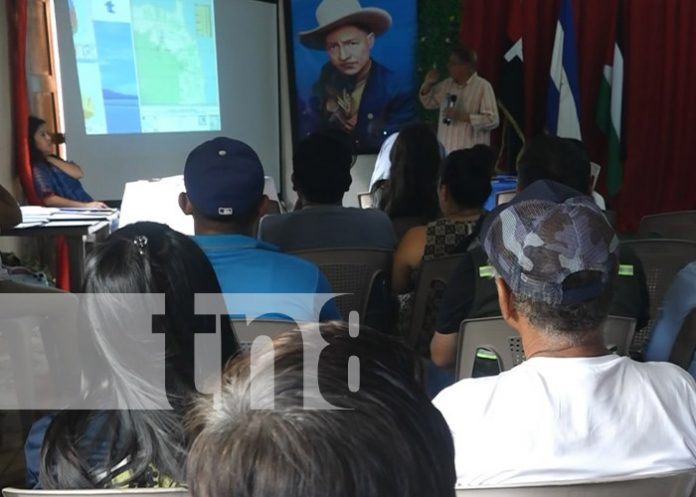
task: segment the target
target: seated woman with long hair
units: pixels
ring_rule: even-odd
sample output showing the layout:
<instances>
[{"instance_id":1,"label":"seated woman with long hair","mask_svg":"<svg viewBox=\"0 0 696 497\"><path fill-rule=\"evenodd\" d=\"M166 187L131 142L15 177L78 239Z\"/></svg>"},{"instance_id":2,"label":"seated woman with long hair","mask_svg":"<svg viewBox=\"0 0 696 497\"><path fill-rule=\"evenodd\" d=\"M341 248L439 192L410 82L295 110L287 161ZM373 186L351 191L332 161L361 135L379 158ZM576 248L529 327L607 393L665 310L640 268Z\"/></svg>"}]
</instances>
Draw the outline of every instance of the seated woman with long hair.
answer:
<instances>
[{"instance_id":1,"label":"seated woman with long hair","mask_svg":"<svg viewBox=\"0 0 696 497\"><path fill-rule=\"evenodd\" d=\"M424 260L434 259L466 250L466 241L470 239L484 210L483 206L492 191L491 183L494 155L489 146L478 145L471 149L454 151L445 158L440 168L438 192L439 202L443 217L424 226L418 226L410 229L401 240L394 255L392 274L392 288L397 293L406 295L401 298L401 311L399 321L401 329L409 322L412 306L413 291L419 270Z\"/></svg>"},{"instance_id":2,"label":"seated woman with long hair","mask_svg":"<svg viewBox=\"0 0 696 497\"><path fill-rule=\"evenodd\" d=\"M95 201L84 189L79 180L84 175L79 165L62 159L53 154L53 139L47 128L45 120L30 115L28 123L28 134L30 157L34 187L38 195L46 206L59 207L78 207L101 208L107 207L103 202Z\"/></svg>"},{"instance_id":3,"label":"seated woman with long hair","mask_svg":"<svg viewBox=\"0 0 696 497\"><path fill-rule=\"evenodd\" d=\"M214 271L205 254L190 238L161 224L143 222L127 226L115 232L91 253L86 265L83 302L84 326L80 327L79 342L82 370L82 392L71 408L37 421L32 428L25 447L28 485L53 489L174 486L184 481L184 470L188 444L183 419L196 392L194 378L194 333L214 333L217 319L221 322L221 362L223 366L239 349L237 342L227 317L199 316L194 313L194 294L221 294ZM142 294L164 294L164 313L152 312L147 307L148 296ZM139 376L132 370L152 366L164 375L164 386L152 378ZM139 312L150 317L151 333L137 331L134 316ZM163 353L152 355L152 343L164 337ZM169 403L167 408L151 407L157 398ZM134 298L125 299L123 294L139 294Z\"/></svg>"},{"instance_id":4,"label":"seated woman with long hair","mask_svg":"<svg viewBox=\"0 0 696 497\"><path fill-rule=\"evenodd\" d=\"M438 166L441 160L440 145L434 132L425 124L413 124L403 128L399 133L391 149L390 156L391 166L388 179L384 184L379 206L393 221L398 240L409 227L426 223L437 218L439 214L437 191L437 182Z\"/></svg>"}]
</instances>

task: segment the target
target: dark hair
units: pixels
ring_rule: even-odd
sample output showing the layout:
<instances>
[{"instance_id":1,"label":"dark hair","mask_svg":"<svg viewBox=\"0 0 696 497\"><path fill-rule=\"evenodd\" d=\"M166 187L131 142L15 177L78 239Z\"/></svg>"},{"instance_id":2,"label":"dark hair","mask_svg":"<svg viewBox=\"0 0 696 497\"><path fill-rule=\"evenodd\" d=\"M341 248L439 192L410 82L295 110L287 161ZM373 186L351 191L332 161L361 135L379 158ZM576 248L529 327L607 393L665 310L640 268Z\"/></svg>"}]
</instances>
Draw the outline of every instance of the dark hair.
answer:
<instances>
[{"instance_id":1,"label":"dark hair","mask_svg":"<svg viewBox=\"0 0 696 497\"><path fill-rule=\"evenodd\" d=\"M249 355L234 362L224 376L221 402L216 407L207 399L197 410L192 424L201 432L193 443L188 462L189 489L193 497L277 497L325 497L389 497L453 497L455 480L453 441L447 424L416 381L417 363L412 352L396 339L368 329L361 329L357 337L352 339L345 324L330 323L314 331L284 333L273 340L273 346L255 355L252 373ZM326 340L329 344L321 353L318 369L319 393L303 382L303 359L308 349L318 353ZM359 360L359 387L356 391L349 389L349 361ZM310 402L324 400L339 408L330 410L305 408L308 397ZM264 393L256 398L252 406L250 390ZM311 332L317 341L308 339Z\"/></svg>"},{"instance_id":2,"label":"dark hair","mask_svg":"<svg viewBox=\"0 0 696 497\"><path fill-rule=\"evenodd\" d=\"M34 136L41 125L46 125L46 121L40 118L33 116L29 116L28 121L28 140L31 165L41 162L45 160L45 154L38 149L34 140Z\"/></svg>"},{"instance_id":3,"label":"dark hair","mask_svg":"<svg viewBox=\"0 0 696 497\"><path fill-rule=\"evenodd\" d=\"M435 134L428 125L419 123L406 126L399 133L391 150L390 157L391 165L389 179L385 186L383 195L380 201L380 208L386 212L392 219L402 217L420 217L428 221L435 219L439 213L439 207L437 195L437 186L438 166L441 160L440 146Z\"/></svg>"},{"instance_id":4,"label":"dark hair","mask_svg":"<svg viewBox=\"0 0 696 497\"><path fill-rule=\"evenodd\" d=\"M121 228L93 250L86 263L84 294L130 294L163 293L165 297L165 315L152 317L153 334L162 333L165 339L164 367L166 396L174 410L153 410L127 409L99 411L63 411L57 415L46 432L42 448L40 479L43 488L96 488L112 486L114 477L119 476L119 486L152 486L153 471L177 481L183 481L186 444L182 418L194 391L194 332L215 332L215 316L197 316L194 312L194 294L221 294L215 273L206 256L194 241L162 224L142 222ZM113 406L116 400L132 399L128 405L136 404L162 392L146 379L131 377L128 365L140 361L157 361L156 357L140 355L142 336L131 334L129 318L140 310L124 306L124 300L118 295L83 301L84 318L80 331L85 382L84 398L92 405ZM221 320L221 358L224 364L239 348L228 319L225 315ZM103 332L115 324L122 336Z\"/></svg>"},{"instance_id":5,"label":"dark hair","mask_svg":"<svg viewBox=\"0 0 696 497\"><path fill-rule=\"evenodd\" d=\"M452 49L451 54L455 55L461 63L468 64L474 69L476 68L477 60L477 55L476 51L471 48L467 47L456 47Z\"/></svg>"},{"instance_id":6,"label":"dark hair","mask_svg":"<svg viewBox=\"0 0 696 497\"><path fill-rule=\"evenodd\" d=\"M484 145L477 145L470 149L452 151L442 162L440 173L440 185L447 187L449 193L457 205L462 208L481 208L489 197L492 189L491 184L492 170L495 157L491 147Z\"/></svg>"},{"instance_id":7,"label":"dark hair","mask_svg":"<svg viewBox=\"0 0 696 497\"><path fill-rule=\"evenodd\" d=\"M525 188L537 180L552 180L575 189L584 194L589 194L591 169L589 158L581 142L574 140L545 135L538 135L528 142L523 151L517 164L518 178L518 184L521 189Z\"/></svg>"},{"instance_id":8,"label":"dark hair","mask_svg":"<svg viewBox=\"0 0 696 497\"><path fill-rule=\"evenodd\" d=\"M613 294L611 280L604 291L600 296L579 303L552 305L523 295L515 294L513 297L516 309L529 320L530 324L542 332L552 336L564 338L569 340L576 344L581 343L588 334L596 333L607 317ZM596 271L581 271L568 276L563 283L563 289L576 288L591 284L595 284L602 274Z\"/></svg>"},{"instance_id":9,"label":"dark hair","mask_svg":"<svg viewBox=\"0 0 696 497\"><path fill-rule=\"evenodd\" d=\"M308 201L316 203L329 204L341 202L344 194L350 187L352 179L350 171L354 156L349 139L341 139L333 132L326 131L312 134L298 143L297 147L293 156L293 181L296 187Z\"/></svg>"}]
</instances>

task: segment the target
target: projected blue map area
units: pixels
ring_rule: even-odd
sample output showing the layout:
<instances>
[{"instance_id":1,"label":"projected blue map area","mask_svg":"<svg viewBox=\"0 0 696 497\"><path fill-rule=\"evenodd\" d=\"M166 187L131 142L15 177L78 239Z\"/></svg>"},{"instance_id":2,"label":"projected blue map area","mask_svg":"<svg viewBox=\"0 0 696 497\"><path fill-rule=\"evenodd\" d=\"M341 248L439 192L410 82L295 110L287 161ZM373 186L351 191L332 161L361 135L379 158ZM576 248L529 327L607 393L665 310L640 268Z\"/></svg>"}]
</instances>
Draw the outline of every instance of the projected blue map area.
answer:
<instances>
[{"instance_id":1,"label":"projected blue map area","mask_svg":"<svg viewBox=\"0 0 696 497\"><path fill-rule=\"evenodd\" d=\"M220 119L214 22L213 0L70 0L70 12L86 134L179 132L220 130Z\"/></svg>"}]
</instances>

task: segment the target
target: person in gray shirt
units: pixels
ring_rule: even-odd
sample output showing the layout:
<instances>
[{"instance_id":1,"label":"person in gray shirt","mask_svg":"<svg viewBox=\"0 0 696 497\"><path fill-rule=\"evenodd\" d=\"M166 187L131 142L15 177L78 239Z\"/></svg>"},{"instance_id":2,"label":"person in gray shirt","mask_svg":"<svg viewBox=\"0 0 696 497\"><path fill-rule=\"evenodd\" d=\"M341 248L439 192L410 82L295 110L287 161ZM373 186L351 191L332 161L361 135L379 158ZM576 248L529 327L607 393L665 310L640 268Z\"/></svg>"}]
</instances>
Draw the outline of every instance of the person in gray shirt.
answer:
<instances>
[{"instance_id":1,"label":"person in gray shirt","mask_svg":"<svg viewBox=\"0 0 696 497\"><path fill-rule=\"evenodd\" d=\"M363 209L343 206L342 201L352 182L350 170L353 163L353 152L347 140L332 132L319 132L310 135L301 141L296 148L293 158L292 188L297 192L302 209L285 214L265 216L261 221L258 232L259 239L278 246L281 251L288 252L309 249L338 248L368 248L393 249L397 243L391 221L383 211L376 209Z\"/></svg>"}]
</instances>

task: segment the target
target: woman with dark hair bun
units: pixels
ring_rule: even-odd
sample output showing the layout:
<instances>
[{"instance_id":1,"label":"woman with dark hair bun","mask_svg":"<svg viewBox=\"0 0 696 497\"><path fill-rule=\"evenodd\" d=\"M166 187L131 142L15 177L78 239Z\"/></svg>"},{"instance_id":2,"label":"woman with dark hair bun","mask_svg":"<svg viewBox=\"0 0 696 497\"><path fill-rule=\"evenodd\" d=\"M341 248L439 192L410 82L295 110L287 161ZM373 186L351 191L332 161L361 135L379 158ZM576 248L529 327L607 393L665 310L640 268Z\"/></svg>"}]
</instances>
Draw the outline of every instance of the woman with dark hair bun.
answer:
<instances>
[{"instance_id":1,"label":"woman with dark hair bun","mask_svg":"<svg viewBox=\"0 0 696 497\"><path fill-rule=\"evenodd\" d=\"M183 418L196 391L194 381L194 351L195 333L215 333L217 318L221 323L221 360L223 365L238 351L239 347L227 317L199 316L194 313L194 294L221 294L215 273L206 256L194 241L162 224L143 222L127 226L115 232L90 254L86 266L82 307L84 322L79 330L83 388L76 405L83 410L68 410L41 419L33 426L25 447L29 485L55 489L86 488L175 486L183 481L188 442L183 426ZM155 378L144 378L136 374L139 364L152 364L164 371L164 393ZM164 294L164 315L159 315L148 308L148 298L146 294ZM143 335L137 328L137 315L151 317L152 333ZM164 354L158 357L151 354L153 342L164 335ZM153 408L154 399L164 399L172 408ZM128 294L136 294L136 298L127 298Z\"/></svg>"},{"instance_id":2,"label":"woman with dark hair bun","mask_svg":"<svg viewBox=\"0 0 696 497\"><path fill-rule=\"evenodd\" d=\"M493 151L487 145L477 145L470 149L454 151L447 156L441 164L437 192L443 217L427 224L410 229L401 240L394 255L392 275L392 287L395 292L401 294L401 311L399 319L399 327L404 331L411 318L413 290L423 260L435 259L466 249L464 241L471 238L484 211L483 206L490 194L494 157Z\"/></svg>"},{"instance_id":3,"label":"woman with dark hair bun","mask_svg":"<svg viewBox=\"0 0 696 497\"><path fill-rule=\"evenodd\" d=\"M38 195L46 206L61 207L73 207L106 208L106 204L94 200L84 189L79 181L83 174L81 167L73 162L66 161L53 154L53 138L48 131L45 120L30 115L28 122L28 136L30 157L34 187Z\"/></svg>"}]
</instances>

